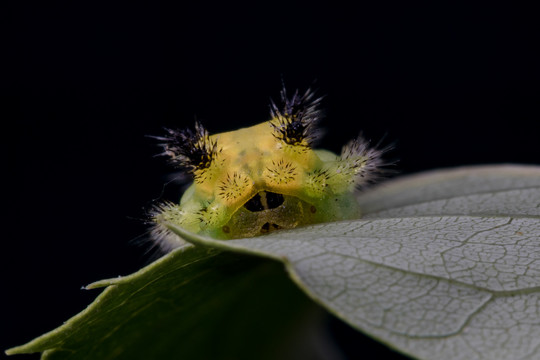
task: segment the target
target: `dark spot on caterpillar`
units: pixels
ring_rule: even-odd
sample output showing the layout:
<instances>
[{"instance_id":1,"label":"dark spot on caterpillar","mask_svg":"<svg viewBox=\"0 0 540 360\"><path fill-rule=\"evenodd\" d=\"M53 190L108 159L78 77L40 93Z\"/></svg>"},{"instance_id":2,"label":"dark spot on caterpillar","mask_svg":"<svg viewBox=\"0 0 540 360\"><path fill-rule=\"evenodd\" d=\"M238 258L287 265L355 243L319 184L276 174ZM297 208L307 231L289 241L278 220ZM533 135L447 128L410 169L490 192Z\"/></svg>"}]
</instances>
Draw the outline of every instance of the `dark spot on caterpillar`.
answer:
<instances>
[{"instance_id":1,"label":"dark spot on caterpillar","mask_svg":"<svg viewBox=\"0 0 540 360\"><path fill-rule=\"evenodd\" d=\"M282 204L283 204L284 200L284 198L282 194L274 193L270 192L266 192L266 199L268 207L268 209L272 209L276 208Z\"/></svg>"},{"instance_id":2,"label":"dark spot on caterpillar","mask_svg":"<svg viewBox=\"0 0 540 360\"><path fill-rule=\"evenodd\" d=\"M252 212L256 212L276 208L283 204L284 198L282 194L275 193L271 192L262 191L254 196L243 205L248 210Z\"/></svg>"},{"instance_id":3,"label":"dark spot on caterpillar","mask_svg":"<svg viewBox=\"0 0 540 360\"><path fill-rule=\"evenodd\" d=\"M261 228L261 232L262 234L270 232L276 230L280 229L280 226L274 223L271 224L267 222Z\"/></svg>"}]
</instances>

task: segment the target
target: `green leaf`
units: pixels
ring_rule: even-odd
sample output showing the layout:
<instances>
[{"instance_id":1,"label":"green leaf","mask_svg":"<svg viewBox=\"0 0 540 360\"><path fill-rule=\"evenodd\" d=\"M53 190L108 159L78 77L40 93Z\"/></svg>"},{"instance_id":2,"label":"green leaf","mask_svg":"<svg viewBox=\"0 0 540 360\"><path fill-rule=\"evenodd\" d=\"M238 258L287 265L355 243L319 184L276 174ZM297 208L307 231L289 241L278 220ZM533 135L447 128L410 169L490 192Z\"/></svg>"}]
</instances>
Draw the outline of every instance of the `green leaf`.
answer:
<instances>
[{"instance_id":1,"label":"green leaf","mask_svg":"<svg viewBox=\"0 0 540 360\"><path fill-rule=\"evenodd\" d=\"M102 281L92 284L89 288L108 286L88 308L68 321L57 329L36 339L25 345L8 350L8 354L44 352L42 359L252 359L254 354L263 359L288 358L287 343L302 341L294 334L301 333L302 326L311 326L306 315L315 305L287 279L281 264L267 260L199 248L188 245L175 251L131 276Z\"/></svg>"},{"instance_id":2,"label":"green leaf","mask_svg":"<svg viewBox=\"0 0 540 360\"><path fill-rule=\"evenodd\" d=\"M354 327L409 355L424 359L540 359L540 168L529 166L493 166L437 171L390 181L360 196L364 217L359 220L322 224L255 238L221 241L195 235L170 225L171 230L199 247L186 245L131 276L99 282L90 287L108 286L88 308L59 328L7 353L44 352L45 359L226 358L283 358L286 341L307 327L305 312L312 304L284 275L282 261L293 280L306 295Z\"/></svg>"},{"instance_id":3,"label":"green leaf","mask_svg":"<svg viewBox=\"0 0 540 360\"><path fill-rule=\"evenodd\" d=\"M215 248L263 256L284 261L294 281L313 299L354 327L409 355L424 359L540 359L540 168L523 166L500 166L468 168L434 172L396 180L363 195L359 199L367 214L360 220L322 224L256 238L243 239L224 242L189 234L171 225L172 229L190 242Z\"/></svg>"}]
</instances>

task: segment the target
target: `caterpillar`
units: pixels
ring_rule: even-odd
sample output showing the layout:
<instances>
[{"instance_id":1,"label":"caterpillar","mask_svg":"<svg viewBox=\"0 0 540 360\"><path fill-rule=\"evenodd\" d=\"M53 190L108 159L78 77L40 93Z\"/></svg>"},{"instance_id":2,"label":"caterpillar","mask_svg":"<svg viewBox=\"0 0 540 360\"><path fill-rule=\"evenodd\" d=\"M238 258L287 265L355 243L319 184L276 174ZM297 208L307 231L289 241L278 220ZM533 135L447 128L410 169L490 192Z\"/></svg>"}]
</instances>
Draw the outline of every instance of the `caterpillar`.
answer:
<instances>
[{"instance_id":1,"label":"caterpillar","mask_svg":"<svg viewBox=\"0 0 540 360\"><path fill-rule=\"evenodd\" d=\"M289 229L305 225L360 217L361 211L353 195L357 188L373 180L382 165L381 155L385 151L372 146L360 136L346 144L339 155L313 147L321 134L317 127L322 115L320 108L321 99L310 89L301 94L297 89L289 98L284 87L280 93L281 102L279 106L272 101L270 105L270 120L253 126L223 133L212 135L197 121L193 129L175 130L167 129L167 134L160 138L163 151L173 165L183 169L192 175L194 181L185 192L178 203L164 203L157 206L152 216L152 237L165 248L177 246L181 240L169 232L165 224L173 223L190 231L220 239L230 239L257 236L281 229Z\"/></svg>"}]
</instances>

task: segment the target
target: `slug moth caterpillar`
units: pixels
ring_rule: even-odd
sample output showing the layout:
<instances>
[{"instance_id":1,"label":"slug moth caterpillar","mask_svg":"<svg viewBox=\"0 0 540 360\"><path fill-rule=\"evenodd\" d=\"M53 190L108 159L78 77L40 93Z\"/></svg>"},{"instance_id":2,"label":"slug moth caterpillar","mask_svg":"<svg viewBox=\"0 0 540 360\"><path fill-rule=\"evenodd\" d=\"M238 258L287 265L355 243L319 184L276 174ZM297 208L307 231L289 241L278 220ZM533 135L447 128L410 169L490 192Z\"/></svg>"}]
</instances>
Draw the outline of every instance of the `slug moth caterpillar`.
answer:
<instances>
[{"instance_id":1,"label":"slug moth caterpillar","mask_svg":"<svg viewBox=\"0 0 540 360\"><path fill-rule=\"evenodd\" d=\"M356 188L372 180L381 164L381 155L384 150L373 148L360 136L343 147L340 157L326 150L317 150L312 147L320 134L316 127L322 115L319 107L321 100L309 89L302 95L297 91L289 99L284 88L281 92L281 107L271 102L270 111L271 119L258 125L233 131L212 135L198 122L193 129L177 130L167 130L167 135L159 138L165 154L173 165L187 170L193 177L193 182L183 195L179 204L168 203L158 206L153 216L154 227L152 237L166 249L179 244L180 239L167 230L165 223L173 223L192 232L206 235L219 239L229 239L256 236L280 229L289 229L308 224L356 218L361 215L354 194Z\"/></svg>"}]
</instances>

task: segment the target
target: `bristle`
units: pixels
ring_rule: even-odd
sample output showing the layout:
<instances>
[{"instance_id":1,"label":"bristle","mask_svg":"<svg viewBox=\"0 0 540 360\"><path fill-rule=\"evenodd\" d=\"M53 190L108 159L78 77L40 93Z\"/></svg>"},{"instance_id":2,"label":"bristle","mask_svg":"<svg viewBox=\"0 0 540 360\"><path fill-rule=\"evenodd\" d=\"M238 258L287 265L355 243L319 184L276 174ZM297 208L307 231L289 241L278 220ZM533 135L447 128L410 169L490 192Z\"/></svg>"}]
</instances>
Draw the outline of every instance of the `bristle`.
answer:
<instances>
[{"instance_id":1,"label":"bristle","mask_svg":"<svg viewBox=\"0 0 540 360\"><path fill-rule=\"evenodd\" d=\"M299 173L298 169L290 162L281 159L277 161L272 160L268 167L266 168L267 180L275 184L287 184L293 181L298 177Z\"/></svg>"},{"instance_id":2,"label":"bristle","mask_svg":"<svg viewBox=\"0 0 540 360\"><path fill-rule=\"evenodd\" d=\"M308 173L306 177L306 181L305 185L308 192L309 193L315 196L324 197L327 191L328 184L328 180L332 177L330 169L326 168L318 168Z\"/></svg>"},{"instance_id":3,"label":"bristle","mask_svg":"<svg viewBox=\"0 0 540 360\"><path fill-rule=\"evenodd\" d=\"M233 202L240 197L251 190L250 184L251 180L244 174L233 172L232 175L228 173L224 179L220 180L216 188L216 195L223 200L227 202Z\"/></svg>"},{"instance_id":4,"label":"bristle","mask_svg":"<svg viewBox=\"0 0 540 360\"><path fill-rule=\"evenodd\" d=\"M189 172L194 173L198 170L203 170L208 168L215 159L218 153L217 142L210 140L208 132L199 122L196 121L194 130L190 129L176 130L170 129L166 129L168 136L157 138L164 141L161 145L164 149L164 155L170 156L170 162L179 167L186 168Z\"/></svg>"},{"instance_id":5,"label":"bristle","mask_svg":"<svg viewBox=\"0 0 540 360\"><path fill-rule=\"evenodd\" d=\"M309 89L301 96L297 89L292 97L288 99L285 87L280 91L281 103L281 109L271 100L270 111L272 119L277 119L277 123L272 123L274 130L274 136L279 139L290 145L297 145L311 147L320 136L320 133L315 126L322 116L322 113L319 107L322 97L315 97L315 92Z\"/></svg>"},{"instance_id":6,"label":"bristle","mask_svg":"<svg viewBox=\"0 0 540 360\"><path fill-rule=\"evenodd\" d=\"M180 238L165 226L166 222L177 223L183 216L183 211L178 207L180 206L166 202L158 205L154 205L150 212L151 218L150 222L152 225L150 233L151 237L163 252L168 252L175 248L184 245L185 241Z\"/></svg>"},{"instance_id":7,"label":"bristle","mask_svg":"<svg viewBox=\"0 0 540 360\"><path fill-rule=\"evenodd\" d=\"M383 167L391 164L383 161L382 156L383 154L391 149L391 146L380 148L377 146L371 146L370 142L367 140L360 134L358 137L352 140L342 148L341 157L343 164L346 164L355 175L357 186L362 186L371 183L379 178L384 171Z\"/></svg>"}]
</instances>

